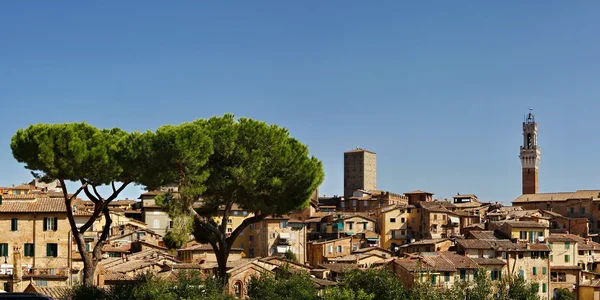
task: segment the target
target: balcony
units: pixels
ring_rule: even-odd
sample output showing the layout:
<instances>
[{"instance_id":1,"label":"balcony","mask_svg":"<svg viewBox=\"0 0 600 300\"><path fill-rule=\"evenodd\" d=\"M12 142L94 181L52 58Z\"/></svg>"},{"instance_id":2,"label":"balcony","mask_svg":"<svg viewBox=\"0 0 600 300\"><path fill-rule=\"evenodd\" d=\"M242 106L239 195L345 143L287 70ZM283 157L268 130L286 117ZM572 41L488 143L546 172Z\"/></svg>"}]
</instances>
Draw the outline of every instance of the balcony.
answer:
<instances>
[{"instance_id":1,"label":"balcony","mask_svg":"<svg viewBox=\"0 0 600 300\"><path fill-rule=\"evenodd\" d=\"M23 268L23 277L68 277L69 275L69 269L67 268L33 268L31 269L27 268Z\"/></svg>"}]
</instances>

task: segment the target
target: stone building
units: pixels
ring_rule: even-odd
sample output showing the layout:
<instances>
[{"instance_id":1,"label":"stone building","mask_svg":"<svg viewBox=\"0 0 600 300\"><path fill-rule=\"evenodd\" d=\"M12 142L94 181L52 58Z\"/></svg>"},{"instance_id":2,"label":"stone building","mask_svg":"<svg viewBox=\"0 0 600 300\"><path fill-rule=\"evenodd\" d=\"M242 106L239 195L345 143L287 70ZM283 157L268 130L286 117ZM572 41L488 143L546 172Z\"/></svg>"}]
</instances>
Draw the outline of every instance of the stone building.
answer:
<instances>
[{"instance_id":1,"label":"stone building","mask_svg":"<svg viewBox=\"0 0 600 300\"><path fill-rule=\"evenodd\" d=\"M35 193L25 193L21 194L13 194L13 198L0 200L0 227L5 229L0 240L0 289L21 292L27 287L27 283L10 286L8 275L13 274L21 274L24 281L33 280L37 286L55 286L66 285L70 282L72 261L71 242L71 230L67 218L64 200L60 198L48 198L44 196L37 198Z\"/></svg>"},{"instance_id":2,"label":"stone building","mask_svg":"<svg viewBox=\"0 0 600 300\"><path fill-rule=\"evenodd\" d=\"M322 263L327 262L329 258L333 258L346 256L351 254L352 248L352 237L347 237L338 239L321 241L313 241L308 243L307 254L308 261L311 266L316 266Z\"/></svg>"},{"instance_id":3,"label":"stone building","mask_svg":"<svg viewBox=\"0 0 600 300\"><path fill-rule=\"evenodd\" d=\"M357 148L357 149L345 152L344 155L344 196L348 198L353 196L353 192L357 190L365 190L367 191L376 190L376 178L377 174L376 167L376 153L365 149Z\"/></svg>"}]
</instances>

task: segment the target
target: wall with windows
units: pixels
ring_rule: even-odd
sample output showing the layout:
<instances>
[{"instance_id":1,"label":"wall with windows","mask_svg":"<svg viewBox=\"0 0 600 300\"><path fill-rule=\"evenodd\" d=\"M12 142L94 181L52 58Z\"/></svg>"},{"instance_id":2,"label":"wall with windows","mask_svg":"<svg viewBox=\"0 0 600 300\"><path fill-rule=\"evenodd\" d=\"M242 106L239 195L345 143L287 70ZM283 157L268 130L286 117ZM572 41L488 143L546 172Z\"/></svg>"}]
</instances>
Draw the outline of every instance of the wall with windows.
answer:
<instances>
[{"instance_id":1,"label":"wall with windows","mask_svg":"<svg viewBox=\"0 0 600 300\"><path fill-rule=\"evenodd\" d=\"M550 266L576 266L579 261L578 247L578 243L573 241L569 242L563 242L554 241L548 242L548 246L551 248L550 259Z\"/></svg>"},{"instance_id":2,"label":"wall with windows","mask_svg":"<svg viewBox=\"0 0 600 300\"><path fill-rule=\"evenodd\" d=\"M317 266L318 264L326 262L328 257L329 258L345 256L351 254L352 244L352 237L338 239L320 242L312 242L308 244L308 256L308 261L311 266Z\"/></svg>"},{"instance_id":3,"label":"wall with windows","mask_svg":"<svg viewBox=\"0 0 600 300\"><path fill-rule=\"evenodd\" d=\"M0 257L1 263L13 264L13 247L20 247L22 256L21 263L35 268L61 268L68 265L70 227L65 213L2 213L0 216L0 228L5 228L0 239Z\"/></svg>"}]
</instances>

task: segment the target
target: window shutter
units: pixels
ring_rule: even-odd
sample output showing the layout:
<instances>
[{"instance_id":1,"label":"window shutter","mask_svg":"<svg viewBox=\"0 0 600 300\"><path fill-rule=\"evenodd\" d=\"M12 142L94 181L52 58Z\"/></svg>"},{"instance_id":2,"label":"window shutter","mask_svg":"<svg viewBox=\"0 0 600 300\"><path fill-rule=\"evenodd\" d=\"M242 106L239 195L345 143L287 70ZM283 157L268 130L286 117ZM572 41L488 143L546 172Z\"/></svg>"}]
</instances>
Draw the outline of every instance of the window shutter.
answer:
<instances>
[{"instance_id":1,"label":"window shutter","mask_svg":"<svg viewBox=\"0 0 600 300\"><path fill-rule=\"evenodd\" d=\"M46 217L44 217L43 224L43 231L47 231L47 226L48 218Z\"/></svg>"},{"instance_id":2,"label":"window shutter","mask_svg":"<svg viewBox=\"0 0 600 300\"><path fill-rule=\"evenodd\" d=\"M52 253L51 249L51 245L49 244L47 244L47 252L46 256L51 256L51 251Z\"/></svg>"},{"instance_id":3,"label":"window shutter","mask_svg":"<svg viewBox=\"0 0 600 300\"><path fill-rule=\"evenodd\" d=\"M59 218L54 217L53 219L54 223L54 227L53 230L56 231L57 231L58 219Z\"/></svg>"}]
</instances>

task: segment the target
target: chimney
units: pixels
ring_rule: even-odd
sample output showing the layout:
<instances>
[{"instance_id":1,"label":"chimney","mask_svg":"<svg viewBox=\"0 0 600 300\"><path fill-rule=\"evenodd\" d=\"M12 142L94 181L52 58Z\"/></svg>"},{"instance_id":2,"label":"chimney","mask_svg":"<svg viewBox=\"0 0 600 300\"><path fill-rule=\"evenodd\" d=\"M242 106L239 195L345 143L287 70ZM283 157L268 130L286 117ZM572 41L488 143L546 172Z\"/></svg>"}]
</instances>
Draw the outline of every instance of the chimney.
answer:
<instances>
[{"instance_id":1,"label":"chimney","mask_svg":"<svg viewBox=\"0 0 600 300\"><path fill-rule=\"evenodd\" d=\"M13 247L13 273L11 283L12 283L11 292L22 292L23 288L21 287L22 277L23 277L22 260L20 249L20 247Z\"/></svg>"}]
</instances>

